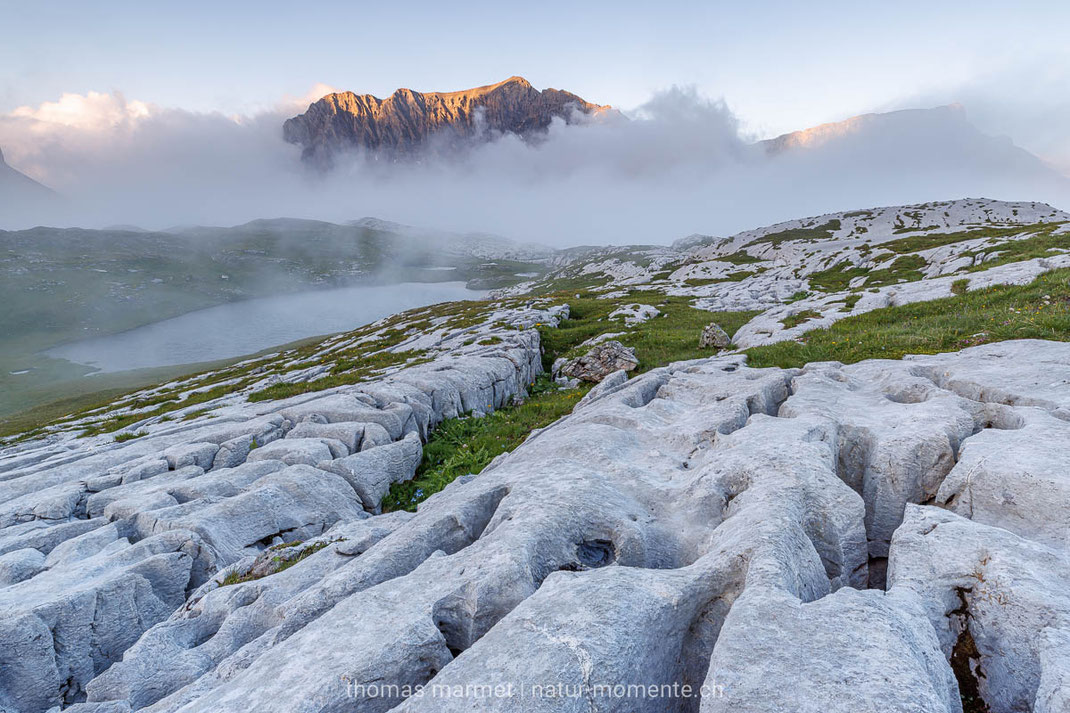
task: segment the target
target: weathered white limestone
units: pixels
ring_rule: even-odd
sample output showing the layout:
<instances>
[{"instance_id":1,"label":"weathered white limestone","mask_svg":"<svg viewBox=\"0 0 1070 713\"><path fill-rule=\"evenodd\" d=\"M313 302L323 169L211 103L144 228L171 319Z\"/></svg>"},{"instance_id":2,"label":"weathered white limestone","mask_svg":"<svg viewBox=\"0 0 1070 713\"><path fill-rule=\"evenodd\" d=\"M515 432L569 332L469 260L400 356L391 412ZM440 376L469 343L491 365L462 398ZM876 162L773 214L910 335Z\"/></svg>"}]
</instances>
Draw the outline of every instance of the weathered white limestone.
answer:
<instances>
[{"instance_id":1,"label":"weathered white limestone","mask_svg":"<svg viewBox=\"0 0 1070 713\"><path fill-rule=\"evenodd\" d=\"M371 528L360 525L369 517L355 485L360 485L373 512L392 482L411 477L422 456L421 440L441 420L471 411L486 413L522 397L542 368L537 332L506 329L494 345L471 346L460 335L448 336L445 351L429 363L397 372L381 380L272 402L247 403L226 397L203 418L138 426L140 437L122 444L101 439L57 440L17 447L0 456L0 669L0 703L16 711L40 711L85 700L88 682L118 660L143 633L228 573L265 565L255 563L266 548L303 540L310 547L322 536L329 545L291 568L306 573L302 587L317 581L344 560L356 557L407 517L383 515ZM505 311L495 319L553 323L568 309ZM356 457L348 481L333 463ZM152 695L135 691L135 700L149 703ZM309 563L330 561L335 565L314 567ZM193 681L211 665L187 678Z\"/></svg>"},{"instance_id":2,"label":"weathered white limestone","mask_svg":"<svg viewBox=\"0 0 1070 713\"><path fill-rule=\"evenodd\" d=\"M636 440L626 422L607 430L598 412L583 420L583 429L605 436L596 448L575 448L568 432L553 436L559 425L535 437L518 471L501 466L475 480L457 484L431 499L409 523L343 570L288 605L287 622L304 621L326 606L322 614L291 635L286 646L269 648L238 678L262 681L264 689L250 704L304 708L300 700L316 688L333 700L346 695L340 675L366 675L416 683L430 672L411 657L442 666L450 660L449 648L464 649L556 569L584 570L617 562L647 567L675 566L693 557L701 536L692 532L685 542L677 542L671 523L662 523L643 504L660 502L661 494L622 493L599 470L608 466L642 484L650 464L664 462L665 453L651 453L652 447L684 417L698 432L672 446L682 464L710 424L695 412L696 408L731 428L745 421L751 407L772 410L787 393L785 375L774 373L751 384L741 373L734 378L746 392L722 401L687 388L688 403L658 402L666 407L664 428ZM604 405L625 417L654 393L648 389L618 391L619 402ZM228 682L196 699L196 705L219 709L229 706ZM354 655L343 660L323 651L322 635L327 632ZM358 613L370 626L355 628L340 624ZM419 552L422 564L407 575L404 567ZM371 587L385 575L384 568L403 575ZM277 658L285 653L289 661L306 660L306 666L287 665ZM426 559L437 548L457 555ZM622 467L616 459L620 452L633 458ZM264 678L268 667L274 668L273 682ZM856 498L846 487L840 486L847 497ZM577 474L577 458L586 465ZM654 374L655 384L668 374ZM712 393L731 393L722 386ZM387 699L372 706L388 706Z\"/></svg>"},{"instance_id":3,"label":"weathered white limestone","mask_svg":"<svg viewBox=\"0 0 1070 713\"><path fill-rule=\"evenodd\" d=\"M395 477L406 477L419 461L419 438L442 412L511 399L495 364L487 381L457 375L434 386L432 370L414 366L345 400L312 395L281 404L295 437L275 439L280 452L333 439L348 454L309 466L268 459L205 472L195 463L87 494L81 507L98 515L58 542L41 534L70 523L46 525L39 518L0 529L0 549L49 548L42 571L0 590L0 639L21 658L0 660L0 702L23 711L86 699L82 711L437 711L961 711L960 694L982 696L991 711L1058 711L1067 702L1070 562L1061 532L1068 508L1063 448L1070 410L1070 344L1023 341L982 346L956 354L788 370L748 368L740 355L680 363L629 379L623 370L609 375L572 412L475 476L462 477L410 513L369 516ZM145 626L114 623L86 631L87 610L51 603L102 592L102 577L142 597L120 605L149 614ZM49 635L33 649L18 634L55 611L81 652L101 641L106 654L75 661L57 655ZM153 570L153 588L135 590L129 570L171 556ZM389 411L382 422L356 419L362 409ZM53 509L68 483L44 488ZM350 438L361 432L359 451L322 428ZM227 575L265 576L221 587Z\"/></svg>"},{"instance_id":4,"label":"weathered white limestone","mask_svg":"<svg viewBox=\"0 0 1070 713\"><path fill-rule=\"evenodd\" d=\"M341 477L304 465L297 465L264 475L232 497L216 501L212 499L196 500L160 508L151 508L131 516L138 531L144 533L175 529L188 530L199 534L216 563L225 564L235 561L269 544L311 537L320 534L335 523L360 518L363 514L359 499L348 484Z\"/></svg>"},{"instance_id":5,"label":"weathered white limestone","mask_svg":"<svg viewBox=\"0 0 1070 713\"><path fill-rule=\"evenodd\" d=\"M1063 646L1070 631L1070 597L1065 586L1070 576L1070 562L1065 549L1055 550L998 528L982 525L936 508L910 506L905 523L895 535L888 579L893 588L916 592L925 604L945 654L971 674L973 685L992 711L1040 710L1057 712L1059 701L1066 701L1065 683L1070 680L1070 652Z\"/></svg>"},{"instance_id":6,"label":"weathered white limestone","mask_svg":"<svg viewBox=\"0 0 1070 713\"><path fill-rule=\"evenodd\" d=\"M748 348L796 338L811 330L828 327L841 319L877 309L933 300L952 296L952 283L963 278L962 274L941 277L887 286L859 293L857 302L849 309L845 309L845 299L852 294L848 292L815 295L790 304L774 307L753 318L733 335L733 342L741 348ZM971 290L998 285L1024 285L1051 270L1070 267L1070 255L1057 255L1047 258L1037 258L998 266L966 275ZM818 312L821 316L807 320L794 327L786 327L781 320L807 310Z\"/></svg>"},{"instance_id":7,"label":"weathered white limestone","mask_svg":"<svg viewBox=\"0 0 1070 713\"><path fill-rule=\"evenodd\" d=\"M336 457L341 457L348 455L348 451L341 442L333 439L313 438L302 438L294 439L286 438L253 450L247 456L247 462L271 461L280 461L289 465L303 464L308 465L314 465L322 461L328 461Z\"/></svg>"},{"instance_id":8,"label":"weathered white limestone","mask_svg":"<svg viewBox=\"0 0 1070 713\"><path fill-rule=\"evenodd\" d=\"M1066 711L1070 705L1070 606L1068 582L1070 355L1067 345L1033 341L988 345L957 354L780 371L748 369L740 356L673 365L632 379L615 364L569 416L427 501L417 514L376 514L391 484L412 476L429 432L445 418L490 412L520 398L542 368L536 327L568 314L560 307L501 310L482 325L451 328L443 318L391 348L428 350L430 362L397 369L372 382L253 404L238 393L127 430L134 440L74 439L58 427L47 440L0 450L0 710L34 713L72 704L75 711L474 711L959 711L959 695L982 697L990 711ZM734 336L743 348L793 338L851 314L950 295L953 282L990 259L992 240L973 238L922 251L924 280L867 290L865 275L850 282L858 294L808 295L808 275L844 262L877 270L891 240L960 231L972 225L1052 222L1070 218L1044 204L969 200L834 214L666 248L594 250L576 267L581 276L610 277L609 290L653 284L667 294L692 296L706 309L765 309ZM1070 255L1057 255L968 273L969 288L1028 282L1043 272L1070 265ZM330 373L322 359L308 359L259 383L308 381ZM470 685L514 686L512 696L452 695L402 687L439 686L448 691ZM658 314L652 305L633 304L610 315L631 326ZM788 330L780 320L811 309L821 315ZM535 686L570 686L575 695L537 695ZM398 687L369 696L367 685ZM617 685L645 691L617 696Z\"/></svg>"},{"instance_id":9,"label":"weathered white limestone","mask_svg":"<svg viewBox=\"0 0 1070 713\"><path fill-rule=\"evenodd\" d=\"M418 434L411 432L401 440L344 457L320 463L320 468L342 476L348 482L359 497L365 509L374 513L379 513L381 501L388 494L391 484L411 480L422 458L422 447Z\"/></svg>"},{"instance_id":10,"label":"weathered white limestone","mask_svg":"<svg viewBox=\"0 0 1070 713\"><path fill-rule=\"evenodd\" d=\"M336 440L344 444L349 454L360 450L361 442L364 436L366 424L362 422L319 423L312 421L302 421L287 433L286 438L290 439L297 438L327 438Z\"/></svg>"},{"instance_id":11,"label":"weathered white limestone","mask_svg":"<svg viewBox=\"0 0 1070 713\"><path fill-rule=\"evenodd\" d=\"M176 470L188 465L194 465L204 469L211 469L215 456L219 449L219 445L209 442L202 443L192 443L173 446L163 451L162 455L170 470Z\"/></svg>"},{"instance_id":12,"label":"weathered white limestone","mask_svg":"<svg viewBox=\"0 0 1070 713\"><path fill-rule=\"evenodd\" d=\"M936 503L952 511L976 521L1000 527L1032 540L1065 549L1070 548L1070 508L1065 507L1070 500L1070 422L1055 417L1042 409L1020 408L1014 412L1022 421L1021 427L1014 430L986 429L964 443L955 466L944 480L936 496Z\"/></svg>"},{"instance_id":13,"label":"weathered white limestone","mask_svg":"<svg viewBox=\"0 0 1070 713\"><path fill-rule=\"evenodd\" d=\"M95 554L62 567L48 569L28 579L0 589L0 686L15 711L45 710L73 695L138 639L144 629L166 618L184 602L192 565L201 543L191 532L175 531L149 537L131 545L118 537Z\"/></svg>"},{"instance_id":14,"label":"weathered white limestone","mask_svg":"<svg viewBox=\"0 0 1070 713\"><path fill-rule=\"evenodd\" d=\"M660 315L661 311L652 305L637 303L624 305L610 313L609 319L623 319L625 326L634 326L645 322Z\"/></svg>"},{"instance_id":15,"label":"weathered white limestone","mask_svg":"<svg viewBox=\"0 0 1070 713\"><path fill-rule=\"evenodd\" d=\"M37 574L45 568L46 556L38 550L29 547L9 552L0 556L0 588L20 582Z\"/></svg>"},{"instance_id":16,"label":"weathered white limestone","mask_svg":"<svg viewBox=\"0 0 1070 713\"><path fill-rule=\"evenodd\" d=\"M975 271L1002 254L1001 244L1034 238L1040 232L1054 235L1070 233L1070 214L1039 202L1010 202L981 198L856 210L792 220L747 231L725 238L697 235L674 242L671 248L647 245L582 249L561 255L555 272L540 284L552 286L552 278L593 278L605 284L592 288L607 297L624 297L634 288L693 298L695 306L712 311L764 310L739 336L735 343L747 347L796 337L812 329L824 327L845 316L887 306L951 295L950 286L955 279L968 279L971 290L995 284L1021 284L1048 270L1068 266L1066 251L1056 247L1047 257L991 270ZM828 269L857 269L864 273L848 280L849 289L862 292L817 295L809 277ZM904 274L900 283L872 290L866 289L872 273L888 269L900 256L908 256L910 275ZM804 310L816 310L821 316L787 330L780 320ZM532 288L527 284L500 293L516 295ZM846 298L862 300L848 309ZM921 283L907 283L907 279L921 277Z\"/></svg>"},{"instance_id":17,"label":"weathered white limestone","mask_svg":"<svg viewBox=\"0 0 1070 713\"><path fill-rule=\"evenodd\" d=\"M407 512L336 525L320 537L304 542L307 548L321 541L329 544L292 567L265 578L227 586L219 585L228 571L244 572L252 563L242 561L222 571L191 595L185 606L167 620L154 627L115 664L88 686L89 700L125 699L135 708L151 705L160 698L209 672L224 658L271 627L280 624L280 605L316 583L366 550L410 518Z\"/></svg>"},{"instance_id":18,"label":"weathered white limestone","mask_svg":"<svg viewBox=\"0 0 1070 713\"><path fill-rule=\"evenodd\" d=\"M943 478L954 464L958 445L975 431L976 422L969 405L953 394L932 387L922 409L915 402L894 400L880 382L873 383L868 365L863 366L862 379L852 374L859 369L817 365L809 365L795 380L795 395L782 407L781 416L792 417L814 414L837 422L837 467L841 478L864 498L866 505L866 525L870 558L886 558L892 534L900 523L907 502L924 502L935 496ZM874 572L877 585L881 574Z\"/></svg>"},{"instance_id":19,"label":"weathered white limestone","mask_svg":"<svg viewBox=\"0 0 1070 713\"><path fill-rule=\"evenodd\" d=\"M957 684L936 635L915 597L845 588L809 604L777 591L748 591L732 606L712 657L706 688L713 694L703 699L702 711L787 711L821 713L828 711L961 711Z\"/></svg>"}]
</instances>

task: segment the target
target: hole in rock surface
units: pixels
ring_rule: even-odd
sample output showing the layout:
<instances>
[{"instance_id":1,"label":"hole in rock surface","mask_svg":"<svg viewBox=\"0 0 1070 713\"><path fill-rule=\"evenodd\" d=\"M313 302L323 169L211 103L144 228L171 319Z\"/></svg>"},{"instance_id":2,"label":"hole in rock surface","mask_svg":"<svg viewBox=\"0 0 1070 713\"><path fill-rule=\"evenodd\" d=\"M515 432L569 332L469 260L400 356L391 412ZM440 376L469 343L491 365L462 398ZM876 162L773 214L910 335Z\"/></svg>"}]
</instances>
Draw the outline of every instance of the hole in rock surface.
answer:
<instances>
[{"instance_id":1,"label":"hole in rock surface","mask_svg":"<svg viewBox=\"0 0 1070 713\"><path fill-rule=\"evenodd\" d=\"M574 560L558 568L565 571L583 571L607 566L614 563L616 559L616 550L612 541L601 539L583 541L576 546L576 552Z\"/></svg>"},{"instance_id":2,"label":"hole in rock surface","mask_svg":"<svg viewBox=\"0 0 1070 713\"><path fill-rule=\"evenodd\" d=\"M1003 430L1018 430L1024 428L1025 424L1025 419L1019 414L1015 413L1009 409L1003 408L987 413L984 420L980 425L980 430L990 429Z\"/></svg>"}]
</instances>

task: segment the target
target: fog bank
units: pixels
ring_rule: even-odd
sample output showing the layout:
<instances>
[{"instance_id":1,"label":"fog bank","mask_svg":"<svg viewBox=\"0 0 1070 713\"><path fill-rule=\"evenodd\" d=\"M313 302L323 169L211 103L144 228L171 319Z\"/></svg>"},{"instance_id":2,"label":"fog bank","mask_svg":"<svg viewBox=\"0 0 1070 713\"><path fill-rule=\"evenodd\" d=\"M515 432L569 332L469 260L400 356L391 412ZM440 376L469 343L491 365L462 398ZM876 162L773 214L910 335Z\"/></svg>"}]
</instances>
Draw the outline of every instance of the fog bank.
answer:
<instances>
[{"instance_id":1,"label":"fog bank","mask_svg":"<svg viewBox=\"0 0 1070 713\"><path fill-rule=\"evenodd\" d=\"M1068 179L1007 140L986 136L971 125L963 111L909 112L872 122L821 144L772 155L741 133L738 121L722 101L707 99L688 89L673 88L622 117L570 125L555 123L541 141L525 142L512 135L496 136L462 155L438 155L417 163L371 161L359 155L345 157L331 174L320 175L301 166L299 148L281 141L281 123L300 109L294 102L254 116L225 116L154 107L113 94L68 95L54 103L0 117L0 144L10 164L62 193L66 204L45 214L20 214L19 205L0 205L0 229L39 224L95 227L130 223L152 229L191 224L235 225L255 218L285 216L341 221L367 216L458 231L485 231L556 246L590 243L667 242L690 233L725 234L794 217L870 206L978 196L1012 200L1041 200L1068 207Z\"/></svg>"}]
</instances>

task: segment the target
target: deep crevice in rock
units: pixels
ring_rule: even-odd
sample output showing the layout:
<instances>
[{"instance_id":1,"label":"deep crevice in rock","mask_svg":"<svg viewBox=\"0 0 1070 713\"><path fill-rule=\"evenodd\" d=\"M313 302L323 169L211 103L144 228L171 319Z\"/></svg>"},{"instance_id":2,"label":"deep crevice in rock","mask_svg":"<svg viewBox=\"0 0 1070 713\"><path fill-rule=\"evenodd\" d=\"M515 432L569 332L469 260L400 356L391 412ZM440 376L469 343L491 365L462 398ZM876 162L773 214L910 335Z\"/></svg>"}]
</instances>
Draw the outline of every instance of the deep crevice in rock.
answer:
<instances>
[{"instance_id":1,"label":"deep crevice in rock","mask_svg":"<svg viewBox=\"0 0 1070 713\"><path fill-rule=\"evenodd\" d=\"M691 624L681 645L680 660L683 665L681 684L690 686L691 691L701 691L707 674L711 656L725 618L735 597L734 593L729 599L723 595L711 601L700 613ZM679 699L679 713L695 713L700 710L701 700L699 696Z\"/></svg>"},{"instance_id":2,"label":"deep crevice in rock","mask_svg":"<svg viewBox=\"0 0 1070 713\"><path fill-rule=\"evenodd\" d=\"M280 538L285 542L291 542L287 538L292 536L298 530L309 526L314 523L296 526L289 528L285 528L261 538L249 546L264 550L272 546L276 538Z\"/></svg>"},{"instance_id":3,"label":"deep crevice in rock","mask_svg":"<svg viewBox=\"0 0 1070 713\"><path fill-rule=\"evenodd\" d=\"M870 556L869 589L884 589L887 564L886 554L891 534L888 534L888 541L879 533L875 533L875 518L880 506L886 507L891 504L892 493L883 493L871 484L872 479L879 477L882 483L896 482L896 475L901 484L914 483L912 487L899 495L905 499L904 504L937 505L936 496L940 486L957 463L961 442L957 444L952 436L948 435L947 449L934 451L937 456L929 463L916 462L917 469L909 469L901 462L895 462L895 468L887 473L887 463L890 455L896 457L898 450L880 450L880 443L876 434L868 428L841 424L837 447L836 476L864 499L866 510L865 530ZM901 512L892 532L902 523ZM874 467L875 454L878 450L879 457ZM881 462L886 466L882 471Z\"/></svg>"},{"instance_id":4,"label":"deep crevice in rock","mask_svg":"<svg viewBox=\"0 0 1070 713\"><path fill-rule=\"evenodd\" d=\"M433 611L433 620L436 627L442 636L446 646L454 659L474 643L475 639L472 629L472 618L455 606L447 606L440 602Z\"/></svg>"},{"instance_id":5,"label":"deep crevice in rock","mask_svg":"<svg viewBox=\"0 0 1070 713\"><path fill-rule=\"evenodd\" d=\"M873 557L871 556L868 561L868 583L867 588L872 589L878 589L882 590L886 589L886 581L888 561L888 557Z\"/></svg>"},{"instance_id":6,"label":"deep crevice in rock","mask_svg":"<svg viewBox=\"0 0 1070 713\"><path fill-rule=\"evenodd\" d=\"M959 618L961 629L950 656L950 665L957 680L963 713L989 713L990 709L980 694L980 679L985 678L980 661L981 657L969 627L969 618L968 603L966 595L971 590L959 587L955 590L961 604L959 608L950 612L949 616Z\"/></svg>"}]
</instances>

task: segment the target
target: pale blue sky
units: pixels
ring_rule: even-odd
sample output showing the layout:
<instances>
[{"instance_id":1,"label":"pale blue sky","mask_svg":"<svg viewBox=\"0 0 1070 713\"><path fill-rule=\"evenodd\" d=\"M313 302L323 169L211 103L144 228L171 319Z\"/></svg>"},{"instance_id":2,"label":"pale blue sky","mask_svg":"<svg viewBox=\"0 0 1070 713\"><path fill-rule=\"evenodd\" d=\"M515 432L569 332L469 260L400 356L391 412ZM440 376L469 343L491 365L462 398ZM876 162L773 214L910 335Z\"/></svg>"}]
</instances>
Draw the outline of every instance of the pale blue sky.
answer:
<instances>
[{"instance_id":1,"label":"pale blue sky","mask_svg":"<svg viewBox=\"0 0 1070 713\"><path fill-rule=\"evenodd\" d=\"M657 90L676 84L694 85L706 96L724 98L750 131L769 135L869 110L970 99L996 113L991 123L1029 145L1015 119L997 115L1023 91L1046 98L1045 82L1065 90L1070 57L1066 36L1070 4L1062 1L833 2L563 2L513 3L493 2L213 2L0 0L4 42L0 43L0 113L57 99L63 92L122 91L127 98L192 110L247 114L273 105L285 95L302 96L316 83L384 96L400 85L420 90L451 90L522 74L538 87L566 88L597 102L633 109Z\"/></svg>"}]
</instances>

